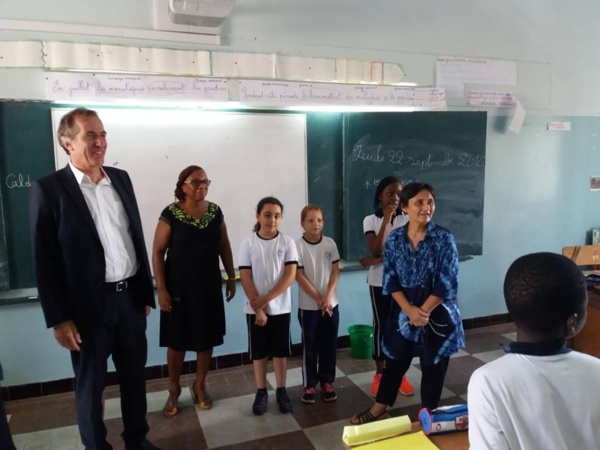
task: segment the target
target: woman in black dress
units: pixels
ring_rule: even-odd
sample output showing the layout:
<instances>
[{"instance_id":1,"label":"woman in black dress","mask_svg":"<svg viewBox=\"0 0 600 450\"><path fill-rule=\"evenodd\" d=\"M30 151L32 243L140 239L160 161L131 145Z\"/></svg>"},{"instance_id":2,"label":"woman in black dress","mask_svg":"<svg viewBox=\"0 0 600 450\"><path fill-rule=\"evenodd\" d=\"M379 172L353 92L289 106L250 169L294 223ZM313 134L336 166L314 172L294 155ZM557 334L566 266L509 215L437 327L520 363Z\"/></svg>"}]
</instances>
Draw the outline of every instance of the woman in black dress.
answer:
<instances>
[{"instance_id":1,"label":"woman in black dress","mask_svg":"<svg viewBox=\"0 0 600 450\"><path fill-rule=\"evenodd\" d=\"M225 316L222 289L222 279L219 263L220 257L228 277L226 288L228 302L234 296L236 288L232 253L222 212L217 205L206 200L210 182L204 170L197 166L189 166L180 173L174 193L178 201L164 208L159 219L154 238L152 261L161 312L160 329L160 347L168 347L167 358L169 377L169 396L164 408L164 415L173 416L178 413L178 399L181 393L180 377L186 351L195 351L197 355L197 377L192 387L201 409L209 409L213 406L206 390L206 378L214 347L222 344L225 333Z\"/></svg>"}]
</instances>

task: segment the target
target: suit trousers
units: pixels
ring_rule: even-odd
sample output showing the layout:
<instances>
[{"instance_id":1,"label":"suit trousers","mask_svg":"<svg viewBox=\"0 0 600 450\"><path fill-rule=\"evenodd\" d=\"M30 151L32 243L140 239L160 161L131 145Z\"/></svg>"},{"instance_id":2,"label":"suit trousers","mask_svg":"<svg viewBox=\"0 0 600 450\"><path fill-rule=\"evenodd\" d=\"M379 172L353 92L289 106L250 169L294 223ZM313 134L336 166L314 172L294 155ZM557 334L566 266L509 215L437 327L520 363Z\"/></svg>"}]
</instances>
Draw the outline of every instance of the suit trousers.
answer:
<instances>
[{"instance_id":1,"label":"suit trousers","mask_svg":"<svg viewBox=\"0 0 600 450\"><path fill-rule=\"evenodd\" d=\"M318 310L307 310L299 309L298 314L299 322L302 329L303 361L302 369L304 386L305 388L314 387L319 383L333 383L335 379L336 367L336 362L337 340L339 324L339 310L337 305L333 310L331 318L328 314L323 315L322 311Z\"/></svg>"},{"instance_id":2,"label":"suit trousers","mask_svg":"<svg viewBox=\"0 0 600 450\"><path fill-rule=\"evenodd\" d=\"M6 412L4 406L1 390L0 391L0 450L17 450L12 439L10 431L7 420Z\"/></svg>"},{"instance_id":3,"label":"suit trousers","mask_svg":"<svg viewBox=\"0 0 600 450\"><path fill-rule=\"evenodd\" d=\"M112 356L119 382L122 417L124 428L122 437L127 446L134 447L139 446L149 430L146 418L147 405L146 401L145 366L147 357L146 324L145 308L143 304L135 301L135 283L130 281L127 289L116 292L114 284L105 284L105 306L102 323L95 331L86 334L78 352L70 352L76 380L76 402L77 416L82 442L87 450L112 449L106 440L107 431L103 421L102 395L106 382L108 356Z\"/></svg>"}]
</instances>

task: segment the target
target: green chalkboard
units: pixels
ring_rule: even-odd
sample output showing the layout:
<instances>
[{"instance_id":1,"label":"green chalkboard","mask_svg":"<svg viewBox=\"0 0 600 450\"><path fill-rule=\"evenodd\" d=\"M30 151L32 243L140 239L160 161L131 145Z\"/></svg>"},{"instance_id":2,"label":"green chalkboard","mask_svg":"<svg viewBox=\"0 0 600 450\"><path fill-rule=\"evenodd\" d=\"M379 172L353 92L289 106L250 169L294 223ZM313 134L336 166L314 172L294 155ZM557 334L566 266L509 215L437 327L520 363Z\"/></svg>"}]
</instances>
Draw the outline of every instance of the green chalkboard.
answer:
<instances>
[{"instance_id":1,"label":"green chalkboard","mask_svg":"<svg viewBox=\"0 0 600 450\"><path fill-rule=\"evenodd\" d=\"M341 252L343 245L343 176L342 172L343 150L343 113L319 113L309 112L307 116L307 162L308 198L309 202L316 204L323 210L325 223L324 234L335 240Z\"/></svg>"},{"instance_id":2,"label":"green chalkboard","mask_svg":"<svg viewBox=\"0 0 600 450\"><path fill-rule=\"evenodd\" d=\"M5 248L8 264L8 285L4 288L17 289L35 286L29 234L28 204L29 186L31 181L54 170L53 137L49 104L32 102L2 102L0 106L0 176L2 180L2 207L4 222L4 232L6 237Z\"/></svg>"},{"instance_id":3,"label":"green chalkboard","mask_svg":"<svg viewBox=\"0 0 600 450\"><path fill-rule=\"evenodd\" d=\"M478 255L482 252L486 128L487 117L485 112L418 112L414 113L347 113L344 119L344 148L343 171L344 196L343 233L345 258L356 259L368 254L362 227L364 217L373 213L373 199L376 186L380 179L388 175L396 175L403 183L418 181L430 183L436 191L436 211L433 221L449 229L455 237L460 255Z\"/></svg>"},{"instance_id":4,"label":"green chalkboard","mask_svg":"<svg viewBox=\"0 0 600 450\"><path fill-rule=\"evenodd\" d=\"M10 285L9 278L8 254L7 253L5 230L3 210L2 203L2 187L0 184L0 292L8 290Z\"/></svg>"}]
</instances>

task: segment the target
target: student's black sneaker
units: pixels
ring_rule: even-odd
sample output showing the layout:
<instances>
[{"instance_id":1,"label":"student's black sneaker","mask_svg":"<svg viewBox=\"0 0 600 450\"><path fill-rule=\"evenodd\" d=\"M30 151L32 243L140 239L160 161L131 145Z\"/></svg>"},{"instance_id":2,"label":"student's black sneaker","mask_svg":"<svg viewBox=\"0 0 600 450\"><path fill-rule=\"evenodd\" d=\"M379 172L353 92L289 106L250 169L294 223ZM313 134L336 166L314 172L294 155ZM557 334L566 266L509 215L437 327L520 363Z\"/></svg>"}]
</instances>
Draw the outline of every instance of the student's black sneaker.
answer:
<instances>
[{"instance_id":1,"label":"student's black sneaker","mask_svg":"<svg viewBox=\"0 0 600 450\"><path fill-rule=\"evenodd\" d=\"M322 397L323 401L328 402L332 402L337 400L337 396L331 384L329 383L322 383L321 386L322 393Z\"/></svg>"},{"instance_id":2,"label":"student's black sneaker","mask_svg":"<svg viewBox=\"0 0 600 450\"><path fill-rule=\"evenodd\" d=\"M263 415L267 411L268 401L268 394L266 389L259 389L256 393L254 402L252 408L254 415Z\"/></svg>"},{"instance_id":3,"label":"student's black sneaker","mask_svg":"<svg viewBox=\"0 0 600 450\"><path fill-rule=\"evenodd\" d=\"M302 398L302 402L308 404L314 404L316 400L316 391L314 387L309 387L304 389L304 394Z\"/></svg>"},{"instance_id":4,"label":"student's black sneaker","mask_svg":"<svg viewBox=\"0 0 600 450\"><path fill-rule=\"evenodd\" d=\"M277 388L276 393L276 400L279 406L281 413L291 413L293 410L293 406L291 401L287 393L286 388Z\"/></svg>"}]
</instances>

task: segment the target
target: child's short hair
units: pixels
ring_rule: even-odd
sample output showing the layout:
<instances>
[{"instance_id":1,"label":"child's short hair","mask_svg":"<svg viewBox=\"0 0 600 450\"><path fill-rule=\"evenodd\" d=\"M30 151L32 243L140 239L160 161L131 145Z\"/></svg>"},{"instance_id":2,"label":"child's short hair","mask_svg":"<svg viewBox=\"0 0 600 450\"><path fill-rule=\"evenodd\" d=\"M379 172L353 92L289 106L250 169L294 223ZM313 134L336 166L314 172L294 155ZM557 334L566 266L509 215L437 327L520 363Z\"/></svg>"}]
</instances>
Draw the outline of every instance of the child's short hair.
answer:
<instances>
[{"instance_id":1,"label":"child's short hair","mask_svg":"<svg viewBox=\"0 0 600 450\"><path fill-rule=\"evenodd\" d=\"M301 214L301 221L302 223L305 219L309 211L316 211L321 212L321 216L323 213L320 207L314 204L308 204L302 209Z\"/></svg>"},{"instance_id":2,"label":"child's short hair","mask_svg":"<svg viewBox=\"0 0 600 450\"><path fill-rule=\"evenodd\" d=\"M531 332L541 333L549 335L560 331L561 327L565 326L567 319L575 313L583 316L587 298L587 292L585 279L581 270L576 264L562 255L546 252L525 255L515 260L509 268L504 281L504 295L508 311L517 326Z\"/></svg>"}]
</instances>

